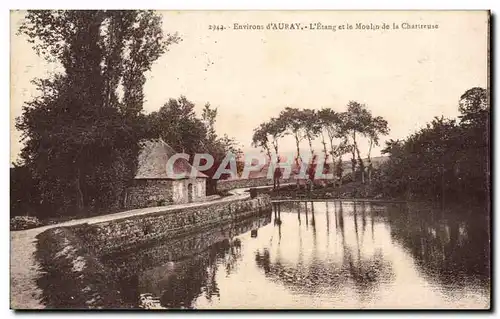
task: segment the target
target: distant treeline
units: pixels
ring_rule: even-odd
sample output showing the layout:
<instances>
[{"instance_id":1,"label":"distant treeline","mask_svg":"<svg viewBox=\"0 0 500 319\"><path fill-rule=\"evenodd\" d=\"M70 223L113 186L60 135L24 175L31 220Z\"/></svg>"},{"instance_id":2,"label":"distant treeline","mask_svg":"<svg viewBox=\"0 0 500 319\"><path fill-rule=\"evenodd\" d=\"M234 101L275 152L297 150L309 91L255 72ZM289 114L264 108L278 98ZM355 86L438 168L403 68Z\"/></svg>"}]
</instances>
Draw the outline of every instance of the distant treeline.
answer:
<instances>
[{"instance_id":1,"label":"distant treeline","mask_svg":"<svg viewBox=\"0 0 500 319\"><path fill-rule=\"evenodd\" d=\"M323 156L327 164L325 170L337 176L339 182L357 182L361 196L380 196L392 198L431 200L441 201L488 200L490 185L490 114L489 95L487 90L478 87L467 90L457 101L460 114L458 119L435 118L423 128L403 140L388 140L382 153L388 157L375 165L371 156L372 147L379 144L380 138L389 132L388 124L381 116L373 116L364 104L353 101L349 102L345 112L339 112L326 108L320 110L285 108L278 116L263 123L254 130L253 145L262 148L269 157L280 158L279 143L287 135L293 136L296 144L296 163L302 163L300 145L303 140L308 141L311 157ZM359 148L359 140L363 138L368 140L369 147L364 160ZM321 155L315 152L312 143L315 139L320 139L323 149ZM309 160L306 164L309 172L314 172L316 166ZM350 163L341 161L343 154L351 154ZM330 183L339 187L339 183Z\"/></svg>"},{"instance_id":2,"label":"distant treeline","mask_svg":"<svg viewBox=\"0 0 500 319\"><path fill-rule=\"evenodd\" d=\"M252 142L253 146L262 148L269 158L275 157L279 162L282 155L279 148L281 140L288 135L292 136L295 142L296 150L295 161L297 165L308 165L311 179L316 169L314 164L319 156L324 157L324 162L329 163L326 168L327 172L336 175L341 181L344 170L342 160L342 156L349 153L351 157L351 171L358 174L352 174L351 181L355 181L358 177L364 183L370 183L373 171L373 165L371 156L372 148L378 145L381 137L389 133L388 123L382 116L374 116L367 106L355 101L349 101L344 112L338 112L329 108L323 108L319 110L311 109L301 109L286 107L277 117L273 117L268 121L260 124L254 131ZM306 160L301 157L300 143L307 140L310 152L310 159ZM366 155L366 160L363 159L359 146L360 139L367 139L369 146ZM312 143L319 139L322 145L322 155L316 153Z\"/></svg>"}]
</instances>

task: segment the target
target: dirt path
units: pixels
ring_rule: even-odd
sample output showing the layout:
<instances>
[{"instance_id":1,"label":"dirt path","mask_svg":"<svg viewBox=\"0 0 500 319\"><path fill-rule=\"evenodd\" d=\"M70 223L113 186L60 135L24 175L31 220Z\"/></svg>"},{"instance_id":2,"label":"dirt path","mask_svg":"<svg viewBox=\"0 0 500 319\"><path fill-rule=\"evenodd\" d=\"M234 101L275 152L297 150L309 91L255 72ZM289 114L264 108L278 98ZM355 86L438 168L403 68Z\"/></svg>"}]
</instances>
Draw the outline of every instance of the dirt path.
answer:
<instances>
[{"instance_id":1,"label":"dirt path","mask_svg":"<svg viewBox=\"0 0 500 319\"><path fill-rule=\"evenodd\" d=\"M233 195L213 201L174 205L166 207L155 207L132 210L118 213L68 221L61 223L28 230L10 232L11 247L10 258L10 265L11 287L10 293L11 309L39 309L45 307L41 300L42 292L35 281L41 276L41 268L35 258L36 247L37 241L36 236L46 230L55 227L69 226L87 223L91 224L133 216L142 215L161 211L165 211L187 207L195 207L208 205L217 202L223 202L250 198L246 188L244 189L236 189L229 192Z\"/></svg>"},{"instance_id":2,"label":"dirt path","mask_svg":"<svg viewBox=\"0 0 500 319\"><path fill-rule=\"evenodd\" d=\"M36 250L36 235L48 228L42 226L42 228L23 231L10 232L11 247L10 258L10 277L11 281L10 298L10 309L39 309L45 306L40 302L42 291L37 287L36 280L41 272L40 267L33 257Z\"/></svg>"}]
</instances>

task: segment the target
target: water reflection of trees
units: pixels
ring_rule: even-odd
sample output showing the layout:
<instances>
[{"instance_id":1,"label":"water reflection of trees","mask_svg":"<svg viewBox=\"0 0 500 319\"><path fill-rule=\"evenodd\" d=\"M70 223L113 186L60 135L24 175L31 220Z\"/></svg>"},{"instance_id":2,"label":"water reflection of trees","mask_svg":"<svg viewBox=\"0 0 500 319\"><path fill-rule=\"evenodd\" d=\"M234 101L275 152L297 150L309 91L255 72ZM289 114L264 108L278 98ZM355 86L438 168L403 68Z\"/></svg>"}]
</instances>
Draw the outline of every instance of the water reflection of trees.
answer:
<instances>
[{"instance_id":1,"label":"water reflection of trees","mask_svg":"<svg viewBox=\"0 0 500 319\"><path fill-rule=\"evenodd\" d=\"M373 292L382 281L387 282L393 279L394 276L391 263L385 259L381 249L376 249L373 254L367 256L363 254L363 249L362 244L366 232L367 222L367 209L370 203L359 203L353 202L352 215L354 225L354 229L356 240L356 252L345 243L345 234L343 216L343 209L341 204L339 210L339 216L342 220L342 222L339 221L339 229L343 243L344 254L343 265L348 267L348 272L354 283L355 288L362 298L366 298L369 293ZM372 214L370 219L371 223L372 243L374 240L374 219ZM360 227L358 218L362 222Z\"/></svg>"},{"instance_id":2,"label":"water reflection of trees","mask_svg":"<svg viewBox=\"0 0 500 319\"><path fill-rule=\"evenodd\" d=\"M202 254L195 257L180 262L172 277L161 287L162 291L160 299L161 306L169 308L191 308L194 300L202 294L210 301L215 297L220 297L220 291L215 278L219 265L224 265L227 276L235 270L237 263L241 258L241 241L237 238L235 239L225 239L210 246L208 250Z\"/></svg>"},{"instance_id":3,"label":"water reflection of trees","mask_svg":"<svg viewBox=\"0 0 500 319\"><path fill-rule=\"evenodd\" d=\"M336 289L344 285L351 284L363 299L382 282L390 281L394 276L391 263L385 259L380 248L372 254L366 254L362 247L368 223L371 223L372 236L370 240L374 241L373 230L375 218L374 211L367 209L369 204L353 204L352 212L347 221L353 224L356 239L354 243L348 243L346 239L346 218L342 203L326 203L326 225L317 223L314 203L287 203L286 210L298 215L297 221L300 227L305 218L305 229L306 233L302 234L303 230L301 226L297 234L299 238L300 254L297 264L282 263L279 258L271 258L271 252L267 249L255 251L255 259L257 266L264 270L265 275L274 281L278 281L293 290L311 293L320 293L326 289ZM330 216L333 212L335 223L336 238L340 241L342 248L342 262L324 261L318 253L317 233L325 231L328 239L326 243L328 248L331 229ZM302 236L308 235L308 231L312 237L312 247L302 247ZM303 249L312 249L312 259L306 262L301 258ZM275 210L281 211L278 205Z\"/></svg>"},{"instance_id":4,"label":"water reflection of trees","mask_svg":"<svg viewBox=\"0 0 500 319\"><path fill-rule=\"evenodd\" d=\"M489 286L490 278L489 225L487 218L488 214L484 209L475 207L467 208L461 207L453 209L446 209L413 204L388 207L388 217L391 227L391 236L405 247L412 255L414 259L427 277L433 281L437 281L441 286L470 287L478 284L483 287Z\"/></svg>"},{"instance_id":5,"label":"water reflection of trees","mask_svg":"<svg viewBox=\"0 0 500 319\"><path fill-rule=\"evenodd\" d=\"M427 206L411 204L386 204L382 206L369 203L347 203L331 202L327 203L326 215L320 220L313 203L287 203L286 208L281 207L281 211L297 214L297 218L286 218L286 223L296 222L299 227L296 233L298 240L299 258L297 262L286 262L270 249L259 250L255 254L256 263L272 281L279 282L291 290L314 294L323 292L327 289L348 285L354 288L360 298L370 298L370 294L382 283L391 282L394 278L393 265L385 257L382 246L376 246L369 254L365 246L375 242L376 232L376 223L381 222L389 226L391 238L402 245L411 255L422 274L434 284L443 288L443 292L453 294L456 288L465 288L474 289L478 287L488 289L490 285L490 258L488 213L477 208L438 209ZM340 244L342 260L325 260L318 250L316 234L326 232L326 248ZM304 257L304 251L312 251L308 259ZM306 245L306 237L312 240ZM393 245L388 240L387 245Z\"/></svg>"},{"instance_id":6,"label":"water reflection of trees","mask_svg":"<svg viewBox=\"0 0 500 319\"><path fill-rule=\"evenodd\" d=\"M115 267L123 277L121 284L126 294L126 298L129 303L137 305L138 296L142 293L148 295L150 299L167 308L191 308L194 300L202 294L209 302L215 297L220 297L220 290L216 281L216 273L220 266L224 267L227 276L236 271L238 263L241 259L241 241L236 236L268 224L271 220L271 213L267 213L262 216L250 219L216 229L209 229L199 233L172 241L170 243L144 249L116 259L120 265L126 264L130 267ZM147 263L142 262L147 259ZM155 260L154 256L158 256Z\"/></svg>"}]
</instances>

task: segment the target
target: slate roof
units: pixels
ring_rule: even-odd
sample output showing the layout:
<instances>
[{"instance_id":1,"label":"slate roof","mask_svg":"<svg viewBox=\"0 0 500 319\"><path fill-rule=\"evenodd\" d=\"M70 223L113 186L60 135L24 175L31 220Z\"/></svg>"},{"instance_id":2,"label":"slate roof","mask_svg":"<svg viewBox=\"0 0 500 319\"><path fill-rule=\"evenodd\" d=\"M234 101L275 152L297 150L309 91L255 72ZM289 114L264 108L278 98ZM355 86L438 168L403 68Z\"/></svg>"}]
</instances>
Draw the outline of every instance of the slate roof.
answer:
<instances>
[{"instance_id":1,"label":"slate roof","mask_svg":"<svg viewBox=\"0 0 500 319\"><path fill-rule=\"evenodd\" d=\"M139 154L137 171L135 179L177 179L190 178L190 174L194 169L196 178L208 178L208 176L200 172L190 165L186 159L180 158L175 161L173 167L173 172L176 174L186 173L187 177L177 177L167 174L167 162L170 157L177 153L175 150L162 140L158 139L159 140L151 140L143 141L143 146Z\"/></svg>"}]
</instances>

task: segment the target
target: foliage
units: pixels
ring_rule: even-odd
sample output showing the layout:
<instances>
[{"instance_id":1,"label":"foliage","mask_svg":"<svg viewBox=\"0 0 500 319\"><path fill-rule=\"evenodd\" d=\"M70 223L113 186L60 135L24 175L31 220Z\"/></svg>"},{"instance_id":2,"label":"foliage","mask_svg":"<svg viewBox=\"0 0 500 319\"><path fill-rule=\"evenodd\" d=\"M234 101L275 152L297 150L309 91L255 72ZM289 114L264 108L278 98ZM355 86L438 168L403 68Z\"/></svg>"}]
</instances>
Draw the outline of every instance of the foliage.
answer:
<instances>
[{"instance_id":1,"label":"foliage","mask_svg":"<svg viewBox=\"0 0 500 319\"><path fill-rule=\"evenodd\" d=\"M345 118L345 113L338 113L329 108L323 108L318 113L318 122L321 128L320 134L321 134L325 157L325 163L331 155L331 163L328 164L328 172L334 173L341 183L343 171L342 164L342 156L349 152L350 148L348 144L345 127L343 119ZM330 148L327 151L327 144L325 140L325 131L328 138Z\"/></svg>"},{"instance_id":2,"label":"foliage","mask_svg":"<svg viewBox=\"0 0 500 319\"><path fill-rule=\"evenodd\" d=\"M210 104L211 103L206 103L203 109L202 115L202 119L201 119L205 128L207 132L207 138L210 143L213 143L217 138L217 136L215 128L215 124L218 111L217 108L213 109Z\"/></svg>"},{"instance_id":3,"label":"foliage","mask_svg":"<svg viewBox=\"0 0 500 319\"><path fill-rule=\"evenodd\" d=\"M294 108L286 107L280 114L277 120L285 124L284 126L288 132L287 133L292 135L295 140L297 153L296 158L297 163L302 160L300 153L300 142L306 137L305 128L305 119L304 114L301 110Z\"/></svg>"},{"instance_id":4,"label":"foliage","mask_svg":"<svg viewBox=\"0 0 500 319\"><path fill-rule=\"evenodd\" d=\"M347 111L343 117L344 128L346 136L351 139L351 150L352 156L351 160L352 164L352 171L356 172L356 154L357 156L358 164L360 169L362 181L364 182L365 165L361 157L357 139L366 134L367 128L372 118L371 112L367 110L366 106L355 101L350 101L347 106ZM353 180L357 176L353 173Z\"/></svg>"},{"instance_id":5,"label":"foliage","mask_svg":"<svg viewBox=\"0 0 500 319\"><path fill-rule=\"evenodd\" d=\"M312 159L314 156L314 152L312 144L312 141L317 138L320 134L322 127L320 122L318 118L318 114L315 110L305 109L301 111L302 119L302 124L304 131L304 135L308 142L310 149Z\"/></svg>"},{"instance_id":6,"label":"foliage","mask_svg":"<svg viewBox=\"0 0 500 319\"><path fill-rule=\"evenodd\" d=\"M37 182L33 177L28 167L24 166L14 165L15 166L10 168L10 206L11 216L15 216L34 215L37 207L40 200Z\"/></svg>"},{"instance_id":7,"label":"foliage","mask_svg":"<svg viewBox=\"0 0 500 319\"><path fill-rule=\"evenodd\" d=\"M489 147L489 128L490 108L487 102L487 90L480 88L473 88L462 95L459 106L461 114L459 123L456 120L436 117L422 129L402 141L389 140L383 152L390 156L390 160L383 167L382 175L377 182L387 195L402 196L409 198L431 198L442 201L470 198L483 200L487 199L490 186Z\"/></svg>"},{"instance_id":8,"label":"foliage","mask_svg":"<svg viewBox=\"0 0 500 319\"><path fill-rule=\"evenodd\" d=\"M287 133L295 137L298 159L300 155L299 143L306 138L312 151L312 140L320 137L325 155L331 155L334 174L342 181L343 171L341 156L351 151L352 173L349 174L354 182L359 175L363 184L367 170L371 190L377 190L387 197L397 197L435 199L444 201L450 198L464 198L487 199L490 188L490 165L489 161L490 117L489 94L485 89L475 87L465 92L460 98L458 106L461 114L457 120L436 117L424 128L403 140L389 140L381 153L390 155L390 159L377 170L373 168L371 153L372 147L380 145L380 138L389 133L388 123L384 118L372 115L365 105L354 101L350 101L345 112L339 113L327 108L316 111L306 109L284 108L279 117L260 125L254 132L253 145L268 151L272 135L276 138L275 143ZM368 140L367 167L362 159L359 144L360 137Z\"/></svg>"},{"instance_id":9,"label":"foliage","mask_svg":"<svg viewBox=\"0 0 500 319\"><path fill-rule=\"evenodd\" d=\"M10 230L22 230L29 229L41 226L43 225L40 220L36 217L32 216L16 216L10 219Z\"/></svg>"},{"instance_id":10,"label":"foliage","mask_svg":"<svg viewBox=\"0 0 500 319\"><path fill-rule=\"evenodd\" d=\"M271 155L270 142L268 134L269 134L268 129L266 123L261 123L255 130L254 128L254 133L252 137L252 146L255 147L262 147L269 159L271 158Z\"/></svg>"},{"instance_id":11,"label":"foliage","mask_svg":"<svg viewBox=\"0 0 500 319\"><path fill-rule=\"evenodd\" d=\"M388 124L386 120L379 116L378 116L371 119L365 130L365 134L369 139L369 148L367 157L368 163L368 180L370 184L372 180L373 166L371 156L372 146L379 146L379 141L380 135L387 135L389 132Z\"/></svg>"},{"instance_id":12,"label":"foliage","mask_svg":"<svg viewBox=\"0 0 500 319\"><path fill-rule=\"evenodd\" d=\"M202 141L202 150L213 156L215 165L202 172L210 177L209 178L207 186L207 193L210 195L217 193L217 179L212 179L228 154L232 154L235 162L236 160L236 173L241 176L243 169L243 162L241 161L242 153L240 146L234 139L225 134L221 138L216 134L215 125L218 112L217 108L211 108L210 104L206 103L203 110L201 120L204 125L206 135ZM222 174L219 179L226 179L231 176L227 174ZM229 169L231 164L229 162L224 168Z\"/></svg>"},{"instance_id":13,"label":"foliage","mask_svg":"<svg viewBox=\"0 0 500 319\"><path fill-rule=\"evenodd\" d=\"M149 134L154 137L160 137L178 152L183 152L189 154L193 154L199 151L203 146L204 141L207 136L207 131L202 120L196 117L194 109L195 105L182 95L179 99L171 99L158 110L148 115L149 128L150 130Z\"/></svg>"},{"instance_id":14,"label":"foliage","mask_svg":"<svg viewBox=\"0 0 500 319\"><path fill-rule=\"evenodd\" d=\"M22 116L17 119L16 127L23 132L22 137L25 142L21 155L21 164L28 168L39 189L39 205L37 212L40 216L81 214L97 210L115 208L121 205L125 188L134 176L140 139L145 136L145 118L142 113L144 73L150 70L152 64L171 44L180 40L174 35L164 35L161 28L161 18L151 11L73 10L34 10L27 13L18 32L26 35L39 55L62 65L64 71L49 78L35 80L40 95L24 105Z\"/></svg>"},{"instance_id":15,"label":"foliage","mask_svg":"<svg viewBox=\"0 0 500 319\"><path fill-rule=\"evenodd\" d=\"M354 182L356 175L356 166L360 167L360 174L364 183L365 166L357 143L361 137L369 138L368 165L368 177L370 182L372 173L371 150L373 145L378 145L380 136L389 134L388 122L380 116L373 117L370 111L364 105L354 101L350 101L347 106L347 111L339 113L329 108L324 108L318 111L310 109L301 109L286 107L277 118L273 118L268 122L261 123L254 131L252 142L253 147L261 147L270 157L270 143L274 146L276 156L279 157L278 140L286 135L291 135L295 138L296 150L296 165L303 165L300 150L300 144L303 140L307 140L311 154L311 162L306 164L312 166L307 170L314 169L315 165L313 162L317 157L314 152L313 141L320 137L326 162L325 170L333 173L341 179L343 167L336 167L336 163L341 161L342 156L348 152L352 153L352 177ZM327 145L327 138L329 143L329 151ZM327 161L331 155L331 162Z\"/></svg>"},{"instance_id":16,"label":"foliage","mask_svg":"<svg viewBox=\"0 0 500 319\"><path fill-rule=\"evenodd\" d=\"M330 154L334 160L346 153L340 151L341 145L345 145L347 142L345 139L343 123L342 120L344 114L336 112L329 108L322 108L318 113L317 119L321 129L322 142L324 149L325 156L327 159ZM325 131L329 141L330 149L328 152L326 145L328 144L325 141ZM343 139L343 141L337 144L335 141L337 139Z\"/></svg>"},{"instance_id":17,"label":"foliage","mask_svg":"<svg viewBox=\"0 0 500 319\"><path fill-rule=\"evenodd\" d=\"M204 152L210 154L214 159L214 165L201 172L210 177L207 183L207 194L216 194L216 185L217 179L212 179L228 154L233 154L237 163L237 174L241 174L244 164L237 161L242 153L236 141L226 135L219 137L216 133L215 126L218 110L207 103L204 107L200 118L195 112L195 104L187 99L184 95L177 99L171 99L157 111L153 112L147 116L146 120L148 129L147 137L152 138L161 138L178 152L189 154L192 162L196 153ZM219 179L225 179L229 177L229 174L222 174ZM230 169L229 163L224 168Z\"/></svg>"},{"instance_id":18,"label":"foliage","mask_svg":"<svg viewBox=\"0 0 500 319\"><path fill-rule=\"evenodd\" d=\"M276 158L279 160L279 139L285 136L286 134L286 122L283 118L279 117L277 118L272 118L267 125L266 129L267 129L268 133L271 137L271 144L272 144L275 151Z\"/></svg>"}]
</instances>

